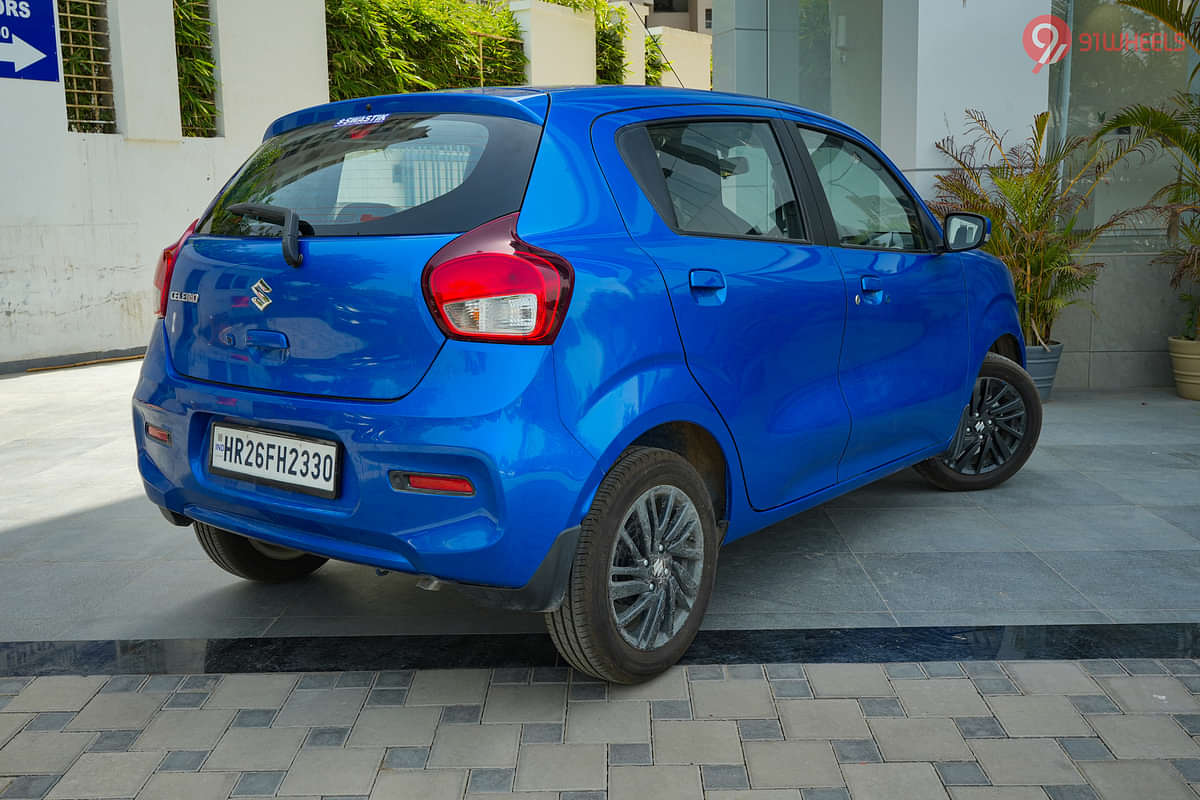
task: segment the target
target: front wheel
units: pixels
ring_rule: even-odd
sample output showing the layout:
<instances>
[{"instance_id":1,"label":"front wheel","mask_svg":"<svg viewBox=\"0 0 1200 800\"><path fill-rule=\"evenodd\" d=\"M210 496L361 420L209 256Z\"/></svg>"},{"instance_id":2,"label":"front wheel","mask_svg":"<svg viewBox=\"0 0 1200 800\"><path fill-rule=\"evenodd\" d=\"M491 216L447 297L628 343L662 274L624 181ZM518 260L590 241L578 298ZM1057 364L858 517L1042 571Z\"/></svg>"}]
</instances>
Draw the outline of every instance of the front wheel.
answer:
<instances>
[{"instance_id":1,"label":"front wheel","mask_svg":"<svg viewBox=\"0 0 1200 800\"><path fill-rule=\"evenodd\" d=\"M936 487L950 491L988 489L1003 483L1019 471L1032 454L1039 438L1042 422L1042 407L1037 389L1031 377L1019 364L997 354L989 353L977 378L970 402L964 412L950 449L944 455L916 464L914 469Z\"/></svg>"},{"instance_id":2,"label":"front wheel","mask_svg":"<svg viewBox=\"0 0 1200 800\"><path fill-rule=\"evenodd\" d=\"M545 616L548 630L561 655L576 669L607 681L626 684L646 680L676 663L694 639L712 592L719 540L711 499L700 475L686 460L672 451L638 446L626 451L602 482L592 506L581 525L581 535L563 606Z\"/></svg>"}]
</instances>

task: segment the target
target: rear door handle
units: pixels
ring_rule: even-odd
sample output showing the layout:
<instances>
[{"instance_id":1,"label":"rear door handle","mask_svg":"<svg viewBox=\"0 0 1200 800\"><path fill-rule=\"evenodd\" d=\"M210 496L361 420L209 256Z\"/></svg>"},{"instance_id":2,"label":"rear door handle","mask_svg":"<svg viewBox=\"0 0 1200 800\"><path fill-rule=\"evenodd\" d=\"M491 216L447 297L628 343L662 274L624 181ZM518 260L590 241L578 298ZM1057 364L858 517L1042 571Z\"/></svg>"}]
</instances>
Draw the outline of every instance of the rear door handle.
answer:
<instances>
[{"instance_id":1,"label":"rear door handle","mask_svg":"<svg viewBox=\"0 0 1200 800\"><path fill-rule=\"evenodd\" d=\"M290 344L285 334L281 332L268 330L248 330L246 336L246 346L268 350L287 350Z\"/></svg>"},{"instance_id":2,"label":"rear door handle","mask_svg":"<svg viewBox=\"0 0 1200 800\"><path fill-rule=\"evenodd\" d=\"M883 284L879 277L867 275L861 277L861 288L863 292L875 293L883 291Z\"/></svg>"},{"instance_id":3,"label":"rear door handle","mask_svg":"<svg viewBox=\"0 0 1200 800\"><path fill-rule=\"evenodd\" d=\"M714 290L724 289L726 285L724 277L720 271L711 269L695 269L690 271L689 280L690 285L692 289Z\"/></svg>"}]
</instances>

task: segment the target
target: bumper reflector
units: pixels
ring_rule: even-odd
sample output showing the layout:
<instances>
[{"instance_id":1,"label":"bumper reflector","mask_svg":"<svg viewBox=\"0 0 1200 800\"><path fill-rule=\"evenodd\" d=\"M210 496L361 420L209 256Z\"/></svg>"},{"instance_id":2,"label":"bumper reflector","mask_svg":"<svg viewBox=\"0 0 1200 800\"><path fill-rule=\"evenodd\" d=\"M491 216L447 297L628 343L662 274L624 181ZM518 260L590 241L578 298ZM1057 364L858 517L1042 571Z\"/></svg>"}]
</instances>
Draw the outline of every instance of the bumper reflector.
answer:
<instances>
[{"instance_id":1,"label":"bumper reflector","mask_svg":"<svg viewBox=\"0 0 1200 800\"><path fill-rule=\"evenodd\" d=\"M147 422L145 425L145 432L148 437L159 442L167 445L171 445L171 435L169 431L163 428L151 424Z\"/></svg>"},{"instance_id":2,"label":"bumper reflector","mask_svg":"<svg viewBox=\"0 0 1200 800\"><path fill-rule=\"evenodd\" d=\"M389 477L392 485L396 490L440 494L447 494L463 496L472 496L475 492L473 485L468 478L460 476L425 474L419 473L391 472Z\"/></svg>"}]
</instances>

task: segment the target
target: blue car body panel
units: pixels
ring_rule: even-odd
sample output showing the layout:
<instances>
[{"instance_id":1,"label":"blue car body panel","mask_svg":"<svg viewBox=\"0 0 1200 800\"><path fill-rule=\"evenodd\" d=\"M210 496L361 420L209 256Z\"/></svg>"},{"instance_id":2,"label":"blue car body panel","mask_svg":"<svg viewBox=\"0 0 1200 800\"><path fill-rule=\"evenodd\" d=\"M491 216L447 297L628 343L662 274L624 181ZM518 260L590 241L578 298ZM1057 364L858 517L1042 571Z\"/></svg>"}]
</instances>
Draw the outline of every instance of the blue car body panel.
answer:
<instances>
[{"instance_id":1,"label":"blue car body panel","mask_svg":"<svg viewBox=\"0 0 1200 800\"><path fill-rule=\"evenodd\" d=\"M195 235L183 246L171 289L211 298L189 307L173 302L153 335L134 397L134 424L140 469L149 499L172 513L269 542L356 563L485 586L515 588L528 584L562 532L580 524L602 479L623 450L660 426L685 423L709 434L725 458L727 542L945 450L985 354L1001 336L1022 344L1008 270L984 253L922 255L852 252L823 245L678 236L663 223L622 160L613 136L625 125L668 116L735 114L801 121L837 131L883 157L868 140L835 120L768 100L705 92L611 87L557 90L520 89L420 94L347 101L291 113L269 127L266 138L315 122L411 110L500 115L545 125L517 224L520 239L566 258L575 271L569 311L553 345L532 347L447 340L424 305L419 274L431 254L455 236L300 238L306 264L294 271L280 260L278 238L248 242ZM212 474L206 467L210 426L217 420L338 442L343 452L342 486L331 500ZM324 351L289 353L286 365L247 343L258 329L294 337L300 324L338 330ZM395 470L469 476L478 491L470 498L397 491L388 478ZM863 307L852 304L858 282L866 274L879 277L895 301ZM304 310L257 317L245 310L259 277L270 283L276 308ZM696 291L690 273L697 268L719 269L726 285ZM147 422L172 433L169 446L147 437ZM357 338L343 333L357 324L372 331ZM887 414L886 396L903 407Z\"/></svg>"}]
</instances>

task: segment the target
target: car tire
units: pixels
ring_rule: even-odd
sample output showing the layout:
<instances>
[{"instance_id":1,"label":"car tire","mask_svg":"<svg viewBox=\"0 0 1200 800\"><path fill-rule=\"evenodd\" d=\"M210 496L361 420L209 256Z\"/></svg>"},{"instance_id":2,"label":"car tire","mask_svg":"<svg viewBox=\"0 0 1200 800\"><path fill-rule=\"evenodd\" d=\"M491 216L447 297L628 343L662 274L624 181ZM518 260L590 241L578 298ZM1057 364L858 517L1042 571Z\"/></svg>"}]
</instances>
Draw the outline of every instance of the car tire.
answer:
<instances>
[{"instance_id":1,"label":"car tire","mask_svg":"<svg viewBox=\"0 0 1200 800\"><path fill-rule=\"evenodd\" d=\"M950 449L947 453L915 465L914 469L934 486L947 491L964 491L988 489L1004 483L1020 470L1032 454L1039 438L1042 424L1042 408L1039 393L1030 375L1016 362L994 353L988 353L977 379L970 403L964 411Z\"/></svg>"},{"instance_id":2,"label":"car tire","mask_svg":"<svg viewBox=\"0 0 1200 800\"><path fill-rule=\"evenodd\" d=\"M604 479L581 526L581 535L562 607L546 615L547 628L562 657L576 669L611 683L630 684L648 680L676 663L694 640L711 595L720 541L711 498L698 471L677 453L657 448L637 447L626 450ZM634 607L643 604L640 614Z\"/></svg>"},{"instance_id":3,"label":"car tire","mask_svg":"<svg viewBox=\"0 0 1200 800\"><path fill-rule=\"evenodd\" d=\"M226 571L241 578L262 582L277 583L293 580L310 574L321 567L329 559L287 548L256 541L197 521L194 526L196 535L203 549L213 562Z\"/></svg>"}]
</instances>

